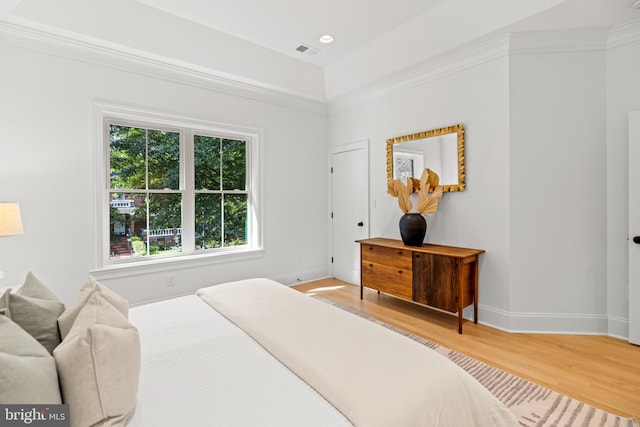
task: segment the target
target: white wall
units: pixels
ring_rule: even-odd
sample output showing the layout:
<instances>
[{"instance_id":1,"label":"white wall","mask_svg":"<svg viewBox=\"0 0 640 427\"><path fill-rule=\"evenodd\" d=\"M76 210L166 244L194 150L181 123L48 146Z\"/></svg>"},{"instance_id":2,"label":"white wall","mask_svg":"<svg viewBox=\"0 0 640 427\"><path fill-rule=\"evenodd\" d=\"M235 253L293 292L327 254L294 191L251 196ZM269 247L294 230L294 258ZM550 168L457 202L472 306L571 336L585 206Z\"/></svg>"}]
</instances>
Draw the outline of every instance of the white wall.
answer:
<instances>
[{"instance_id":1,"label":"white wall","mask_svg":"<svg viewBox=\"0 0 640 427\"><path fill-rule=\"evenodd\" d=\"M571 331L590 333L606 333L606 236L605 85L605 37L601 38L600 45L584 47L563 45L563 34L551 33L543 40L540 34L522 34L512 38L510 61L510 107L511 253L511 309L514 314L511 327L516 330L531 330L555 332Z\"/></svg>"},{"instance_id":2,"label":"white wall","mask_svg":"<svg viewBox=\"0 0 640 427\"><path fill-rule=\"evenodd\" d=\"M626 291L626 113L640 107L638 44L625 39L622 46L607 47L608 31L600 29L562 32L510 34L507 53L497 54L497 44L480 45L466 65L458 67L443 59L442 64L416 66L395 79L379 82L330 103L329 144L338 145L361 139L371 140L371 236L399 237L397 223L400 213L395 200L386 194L385 153L384 145L387 138L462 122L466 132L467 188L463 193L446 194L435 218L430 218L427 242L486 249L480 268L480 322L515 331L609 334L626 337L627 308Z\"/></svg>"},{"instance_id":3,"label":"white wall","mask_svg":"<svg viewBox=\"0 0 640 427\"><path fill-rule=\"evenodd\" d=\"M213 90L207 79L186 77L168 71L105 56L100 58L79 48L0 34L0 62L2 66L0 85L0 198L21 202L25 233L21 236L0 239L0 269L7 273L4 285L20 285L30 269L67 302L71 302L92 268L91 249L95 244L93 151L95 147L92 102L99 100L142 107L194 118L261 129L265 138L261 141L262 167L264 254L253 259L228 263L213 263L187 269L172 265L171 270L177 284L169 289L166 283L166 272L133 276L111 275L104 282L133 303L191 292L201 286L252 276L270 277L290 282L327 276L328 231L325 226L327 209L326 158L327 119L318 106L310 104L306 110L276 104L282 101L264 102Z\"/></svg>"},{"instance_id":4,"label":"white wall","mask_svg":"<svg viewBox=\"0 0 640 427\"><path fill-rule=\"evenodd\" d=\"M175 267L144 275L105 275L106 283L134 303L191 292L198 287L250 276L269 276L289 283L321 277L327 273L328 227L311 227L307 224L326 224L327 203L326 148L368 139L370 144L371 235L399 238L397 200L386 194L385 139L462 122L466 131L467 190L445 195L437 214L430 218L426 241L485 249L480 268L480 321L507 329L607 333L625 337L627 317L627 112L640 109L640 30L636 27L616 29L607 49L598 44L602 34L583 34L592 47L554 50L553 46L535 50L508 48L508 39L496 40L439 63L425 62L330 103L330 119L325 118L326 105L262 90L225 85L207 75L190 74L108 53L98 53L30 33L8 36L6 27L0 28L0 129L0 199L19 201L22 205L25 235L0 239L0 269L8 274L3 284L19 285L29 269L49 284L66 302L70 302L92 268L91 249L95 244L93 213L93 150L95 146L91 109L93 101L103 100L263 130L263 206L265 254L248 260L184 268ZM175 276L176 287L166 287L168 270Z\"/></svg>"},{"instance_id":5,"label":"white wall","mask_svg":"<svg viewBox=\"0 0 640 427\"><path fill-rule=\"evenodd\" d=\"M640 21L636 21L635 24L619 28L610 36L606 65L607 77L606 81L607 93L607 149L606 153L607 171L606 175L607 237L607 310L609 321L609 334L624 337L628 336L628 228L628 112L640 110Z\"/></svg>"},{"instance_id":6,"label":"white wall","mask_svg":"<svg viewBox=\"0 0 640 427\"><path fill-rule=\"evenodd\" d=\"M364 139L370 140L370 198L371 202L370 235L400 239L398 223L401 214L396 199L386 193L386 139L431 129L444 127L461 122L465 127L467 174L467 189L460 193L446 193L436 214L428 219L427 242L484 249L488 252L481 257L480 272L480 319L487 323L494 312L508 311L510 286L509 273L509 202L508 63L504 44L503 55L470 68L463 58L457 66L458 71L434 79L429 72L416 76L414 82L400 89L368 98L364 101L343 99L332 106L329 121L329 145L336 146ZM493 313L487 313L485 308L490 308Z\"/></svg>"}]
</instances>

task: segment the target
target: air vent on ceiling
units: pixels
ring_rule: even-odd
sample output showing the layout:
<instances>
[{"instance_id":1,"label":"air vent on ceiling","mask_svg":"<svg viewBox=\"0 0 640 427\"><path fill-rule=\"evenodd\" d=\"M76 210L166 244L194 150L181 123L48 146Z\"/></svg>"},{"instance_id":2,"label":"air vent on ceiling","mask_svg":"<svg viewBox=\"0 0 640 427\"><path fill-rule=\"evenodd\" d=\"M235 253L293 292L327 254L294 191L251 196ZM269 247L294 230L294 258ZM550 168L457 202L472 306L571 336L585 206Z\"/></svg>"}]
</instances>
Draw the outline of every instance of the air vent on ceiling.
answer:
<instances>
[{"instance_id":1,"label":"air vent on ceiling","mask_svg":"<svg viewBox=\"0 0 640 427\"><path fill-rule=\"evenodd\" d=\"M313 55L317 54L320 50L307 44L301 43L295 50L301 53L303 53L307 55Z\"/></svg>"}]
</instances>

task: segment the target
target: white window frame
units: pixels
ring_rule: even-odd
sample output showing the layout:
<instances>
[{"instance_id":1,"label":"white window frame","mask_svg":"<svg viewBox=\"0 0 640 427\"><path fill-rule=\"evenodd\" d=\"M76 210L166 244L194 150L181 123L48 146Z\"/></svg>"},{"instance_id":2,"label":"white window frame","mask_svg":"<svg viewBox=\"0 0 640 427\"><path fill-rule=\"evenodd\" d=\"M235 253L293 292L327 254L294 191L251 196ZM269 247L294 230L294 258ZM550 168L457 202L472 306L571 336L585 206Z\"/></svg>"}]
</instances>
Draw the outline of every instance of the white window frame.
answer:
<instances>
[{"instance_id":1,"label":"white window frame","mask_svg":"<svg viewBox=\"0 0 640 427\"><path fill-rule=\"evenodd\" d=\"M258 129L223 124L158 112L96 102L94 106L95 154L95 233L96 241L92 273L110 271L116 272L133 269L155 271L174 268L177 262L187 266L223 262L262 256L264 251L262 241L261 190L259 145L262 138L262 131ZM180 190L183 195L183 230L182 253L120 259L110 259L109 208L110 180L108 132L108 123L112 120L126 125L181 132L180 142ZM195 239L193 203L194 198L192 142L188 144L187 137L193 139L194 134L213 135L217 137L242 139L247 142L247 165L248 215L247 245L226 247L195 251Z\"/></svg>"}]
</instances>

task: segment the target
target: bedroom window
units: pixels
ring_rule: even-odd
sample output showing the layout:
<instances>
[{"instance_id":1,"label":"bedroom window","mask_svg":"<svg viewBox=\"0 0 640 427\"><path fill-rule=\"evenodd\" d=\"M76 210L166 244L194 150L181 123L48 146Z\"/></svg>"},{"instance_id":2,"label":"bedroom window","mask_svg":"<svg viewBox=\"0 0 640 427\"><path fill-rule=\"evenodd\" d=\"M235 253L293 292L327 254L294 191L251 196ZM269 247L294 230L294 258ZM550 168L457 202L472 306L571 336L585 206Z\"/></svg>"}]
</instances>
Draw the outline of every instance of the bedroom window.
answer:
<instances>
[{"instance_id":1,"label":"bedroom window","mask_svg":"<svg viewBox=\"0 0 640 427\"><path fill-rule=\"evenodd\" d=\"M196 256L231 255L260 249L257 215L256 147L259 132L248 132L244 129L222 128L199 122L195 123L136 116L103 112L101 141L104 170L101 181L102 197L100 201L102 248L98 267L137 264L146 260L172 260Z\"/></svg>"}]
</instances>

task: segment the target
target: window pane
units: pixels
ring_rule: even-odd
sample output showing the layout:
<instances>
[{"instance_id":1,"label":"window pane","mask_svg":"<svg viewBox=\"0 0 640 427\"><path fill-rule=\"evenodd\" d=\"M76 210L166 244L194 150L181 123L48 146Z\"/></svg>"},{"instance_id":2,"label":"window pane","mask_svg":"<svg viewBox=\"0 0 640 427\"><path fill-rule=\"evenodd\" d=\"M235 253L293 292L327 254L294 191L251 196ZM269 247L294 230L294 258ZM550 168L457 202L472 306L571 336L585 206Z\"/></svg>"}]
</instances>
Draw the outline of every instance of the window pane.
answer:
<instances>
[{"instance_id":1,"label":"window pane","mask_svg":"<svg viewBox=\"0 0 640 427\"><path fill-rule=\"evenodd\" d=\"M221 214L221 195L217 194L196 194L195 199L195 226L196 250L218 248L222 246L222 229L221 225L222 221Z\"/></svg>"},{"instance_id":2,"label":"window pane","mask_svg":"<svg viewBox=\"0 0 640 427\"><path fill-rule=\"evenodd\" d=\"M146 255L146 245L143 244L141 236L143 231L146 227L146 206L144 194L132 193L111 193L109 202L110 208L110 259L129 258L135 255L142 256Z\"/></svg>"},{"instance_id":3,"label":"window pane","mask_svg":"<svg viewBox=\"0 0 640 427\"><path fill-rule=\"evenodd\" d=\"M146 242L149 248L149 254L151 255L181 252L182 223L181 202L181 194L149 194L149 227L148 231L145 235Z\"/></svg>"},{"instance_id":4,"label":"window pane","mask_svg":"<svg viewBox=\"0 0 640 427\"><path fill-rule=\"evenodd\" d=\"M109 251L109 258L114 265L122 264L122 258L131 258L131 262L150 261L157 255L200 255L204 252L231 252L225 249L236 248L239 252L254 246L248 239L254 235L253 224L249 219L254 217L250 200L254 197L251 176L254 166L249 155L254 140L230 129L217 133L216 128L190 126L180 123L158 122L152 119L147 120L141 111L136 122L111 112L104 120L106 158L104 164L110 169L98 171L100 181L109 180L98 200L109 199L109 223L103 222L102 227L109 227L109 247L103 242L101 252ZM189 235L182 235L184 225ZM101 228L103 236L108 232Z\"/></svg>"},{"instance_id":5,"label":"window pane","mask_svg":"<svg viewBox=\"0 0 640 427\"><path fill-rule=\"evenodd\" d=\"M145 178L146 138L145 129L116 125L109 125L110 139L110 188L115 189L120 188L145 189Z\"/></svg>"},{"instance_id":6,"label":"window pane","mask_svg":"<svg viewBox=\"0 0 640 427\"><path fill-rule=\"evenodd\" d=\"M194 163L195 189L199 190L203 189L214 190L220 190L220 138L197 135L194 138Z\"/></svg>"},{"instance_id":7,"label":"window pane","mask_svg":"<svg viewBox=\"0 0 640 427\"><path fill-rule=\"evenodd\" d=\"M242 194L240 195L225 195L224 200L224 216L225 220L224 235L224 246L230 246L247 245L247 195Z\"/></svg>"},{"instance_id":8,"label":"window pane","mask_svg":"<svg viewBox=\"0 0 640 427\"><path fill-rule=\"evenodd\" d=\"M153 130L148 130L148 157L149 189L168 189L179 190L180 174L179 176L180 166L179 160L180 152L180 138L179 133Z\"/></svg>"},{"instance_id":9,"label":"window pane","mask_svg":"<svg viewBox=\"0 0 640 427\"><path fill-rule=\"evenodd\" d=\"M223 179L223 190L246 190L246 141L223 139L222 144L222 157Z\"/></svg>"}]
</instances>

